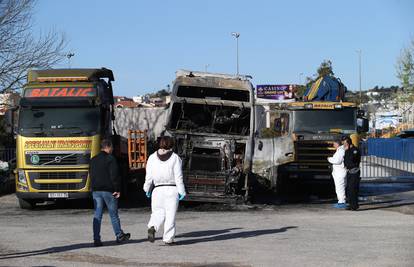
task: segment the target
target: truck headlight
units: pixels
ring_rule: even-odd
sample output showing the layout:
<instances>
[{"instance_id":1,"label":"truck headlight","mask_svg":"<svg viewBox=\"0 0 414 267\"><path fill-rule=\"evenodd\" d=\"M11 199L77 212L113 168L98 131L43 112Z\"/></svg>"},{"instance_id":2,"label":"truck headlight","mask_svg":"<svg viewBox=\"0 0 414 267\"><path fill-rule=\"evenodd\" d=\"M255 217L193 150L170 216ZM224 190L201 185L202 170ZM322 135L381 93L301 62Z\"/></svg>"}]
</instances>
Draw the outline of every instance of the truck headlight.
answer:
<instances>
[{"instance_id":1,"label":"truck headlight","mask_svg":"<svg viewBox=\"0 0 414 267\"><path fill-rule=\"evenodd\" d=\"M27 184L27 182L24 170L19 170L18 173L18 182L23 184Z\"/></svg>"}]
</instances>

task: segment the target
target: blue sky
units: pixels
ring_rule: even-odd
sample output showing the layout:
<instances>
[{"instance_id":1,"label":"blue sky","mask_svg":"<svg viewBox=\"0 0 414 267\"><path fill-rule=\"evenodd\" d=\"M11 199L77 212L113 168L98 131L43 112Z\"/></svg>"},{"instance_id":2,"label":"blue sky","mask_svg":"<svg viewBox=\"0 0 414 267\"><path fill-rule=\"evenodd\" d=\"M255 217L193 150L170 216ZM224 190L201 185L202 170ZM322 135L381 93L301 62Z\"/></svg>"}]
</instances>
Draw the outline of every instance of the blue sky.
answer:
<instances>
[{"instance_id":1,"label":"blue sky","mask_svg":"<svg viewBox=\"0 0 414 267\"><path fill-rule=\"evenodd\" d=\"M65 33L68 40L67 50L75 53L71 63L72 67L107 67L114 71L116 81L114 87L116 95L132 96L163 89L174 80L176 69L205 70L206 66L209 72L236 73L236 42L230 33L236 31L241 34L239 40L240 73L253 75L253 84L285 84L303 82L306 76L311 76L324 59L330 59L333 63L333 70L351 90L359 89L357 49L362 49L362 89L378 86L399 85L395 74L395 64L401 50L414 36L414 1L409 0L323 1L265 1L221 0L203 1L187 0L177 1L91 0L73 0L69 1L39 0L36 5L34 17L36 33L53 29ZM69 63L65 61L57 67L67 67Z\"/></svg>"}]
</instances>

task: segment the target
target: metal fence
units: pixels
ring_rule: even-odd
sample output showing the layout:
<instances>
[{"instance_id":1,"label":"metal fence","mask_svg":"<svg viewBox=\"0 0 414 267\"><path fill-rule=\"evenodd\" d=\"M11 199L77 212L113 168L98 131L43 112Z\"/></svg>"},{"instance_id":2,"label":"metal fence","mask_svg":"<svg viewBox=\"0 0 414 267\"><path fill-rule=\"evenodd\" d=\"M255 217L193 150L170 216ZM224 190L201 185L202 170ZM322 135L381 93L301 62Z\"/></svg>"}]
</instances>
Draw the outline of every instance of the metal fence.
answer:
<instances>
[{"instance_id":1,"label":"metal fence","mask_svg":"<svg viewBox=\"0 0 414 267\"><path fill-rule=\"evenodd\" d=\"M361 178L414 178L414 139L410 139L392 138L388 139L380 138L371 138L366 141L361 143L360 145L362 157L361 164Z\"/></svg>"}]
</instances>

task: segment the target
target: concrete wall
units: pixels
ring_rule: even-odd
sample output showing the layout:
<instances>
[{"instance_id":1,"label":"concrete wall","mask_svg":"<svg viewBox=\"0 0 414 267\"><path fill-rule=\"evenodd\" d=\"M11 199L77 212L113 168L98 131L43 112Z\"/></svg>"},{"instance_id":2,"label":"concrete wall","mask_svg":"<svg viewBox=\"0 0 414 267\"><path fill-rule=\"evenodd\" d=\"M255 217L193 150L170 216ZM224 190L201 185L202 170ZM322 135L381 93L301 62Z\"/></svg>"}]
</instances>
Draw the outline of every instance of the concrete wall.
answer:
<instances>
[{"instance_id":1,"label":"concrete wall","mask_svg":"<svg viewBox=\"0 0 414 267\"><path fill-rule=\"evenodd\" d=\"M128 130L148 130L148 137L153 140L160 135L165 128L167 117L168 109L162 108L119 108L115 109L115 128L118 134L126 138L128 137Z\"/></svg>"}]
</instances>

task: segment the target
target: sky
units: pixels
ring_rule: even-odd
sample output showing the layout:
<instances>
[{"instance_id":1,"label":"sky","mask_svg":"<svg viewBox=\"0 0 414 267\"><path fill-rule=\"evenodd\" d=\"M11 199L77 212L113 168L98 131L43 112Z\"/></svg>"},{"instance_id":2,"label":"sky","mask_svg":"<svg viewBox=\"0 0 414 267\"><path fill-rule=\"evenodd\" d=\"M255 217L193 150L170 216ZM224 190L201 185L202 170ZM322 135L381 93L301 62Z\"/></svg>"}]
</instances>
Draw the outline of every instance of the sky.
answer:
<instances>
[{"instance_id":1,"label":"sky","mask_svg":"<svg viewBox=\"0 0 414 267\"><path fill-rule=\"evenodd\" d=\"M70 62L71 67L94 68L107 67L114 71L115 78L114 89L116 95L134 96L165 89L174 79L176 70L181 69L236 74L236 39L230 33L239 32L239 73L251 75L253 84L293 84L304 83L305 77L313 75L322 61L327 59L332 61L334 74L351 90L359 90L358 50L361 50L362 76L362 90L378 86L400 85L396 75L395 65L402 48L406 47L414 36L414 0L355 0L339 1L325 0L301 1L297 0L283 1L206 0L202 1L188 0L154 0L150 1L128 0L73 0L69 1L37 0L34 12L34 34L53 30L64 33L67 40L66 51L75 53ZM67 59L56 67L66 68L70 65Z\"/></svg>"}]
</instances>

